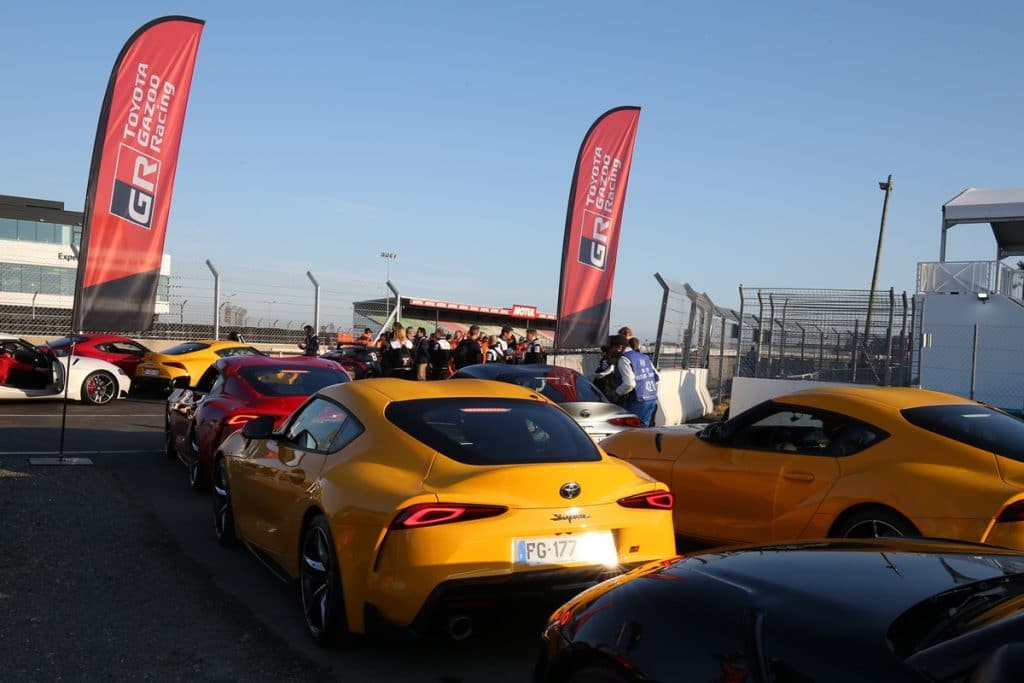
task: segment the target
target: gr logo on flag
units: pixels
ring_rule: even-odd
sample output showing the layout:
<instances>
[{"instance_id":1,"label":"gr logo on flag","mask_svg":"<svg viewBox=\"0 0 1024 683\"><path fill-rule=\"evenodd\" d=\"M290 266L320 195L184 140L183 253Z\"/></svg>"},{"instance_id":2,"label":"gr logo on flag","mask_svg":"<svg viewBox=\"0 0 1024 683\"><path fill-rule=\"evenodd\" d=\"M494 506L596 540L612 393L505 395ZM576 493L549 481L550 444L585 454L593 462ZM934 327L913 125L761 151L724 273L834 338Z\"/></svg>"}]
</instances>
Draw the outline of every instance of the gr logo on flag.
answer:
<instances>
[{"instance_id":1,"label":"gr logo on flag","mask_svg":"<svg viewBox=\"0 0 1024 683\"><path fill-rule=\"evenodd\" d=\"M611 221L607 218L589 211L584 210L584 225L580 240L578 261L583 264L604 271L606 267L608 252L608 232L611 226ZM588 222L591 227L591 237L586 236Z\"/></svg>"},{"instance_id":2,"label":"gr logo on flag","mask_svg":"<svg viewBox=\"0 0 1024 683\"><path fill-rule=\"evenodd\" d=\"M160 164L158 160L121 143L118 151L110 212L146 229L151 228L156 198L155 191L158 183Z\"/></svg>"}]
</instances>

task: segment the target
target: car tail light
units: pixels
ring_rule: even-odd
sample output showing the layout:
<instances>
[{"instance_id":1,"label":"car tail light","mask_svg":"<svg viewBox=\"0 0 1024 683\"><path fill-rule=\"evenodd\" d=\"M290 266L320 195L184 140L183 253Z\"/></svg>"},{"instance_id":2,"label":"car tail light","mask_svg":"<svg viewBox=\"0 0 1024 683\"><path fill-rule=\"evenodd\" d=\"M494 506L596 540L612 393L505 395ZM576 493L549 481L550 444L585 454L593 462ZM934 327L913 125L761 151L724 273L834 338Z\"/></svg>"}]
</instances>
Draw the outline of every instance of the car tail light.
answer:
<instances>
[{"instance_id":1,"label":"car tail light","mask_svg":"<svg viewBox=\"0 0 1024 683\"><path fill-rule=\"evenodd\" d=\"M619 505L629 508L661 509L670 510L673 508L674 500L673 494L669 492L656 491L636 495L621 499L617 501Z\"/></svg>"},{"instance_id":2,"label":"car tail light","mask_svg":"<svg viewBox=\"0 0 1024 683\"><path fill-rule=\"evenodd\" d=\"M996 521L999 522L1015 522L1024 521L1024 499L1011 504L1002 510Z\"/></svg>"},{"instance_id":3,"label":"car tail light","mask_svg":"<svg viewBox=\"0 0 1024 683\"><path fill-rule=\"evenodd\" d=\"M424 503L411 506L400 511L390 526L391 530L414 528L465 521L497 516L506 512L509 508L501 506L462 504Z\"/></svg>"},{"instance_id":4,"label":"car tail light","mask_svg":"<svg viewBox=\"0 0 1024 683\"><path fill-rule=\"evenodd\" d=\"M256 415L248 414L239 414L233 416L227 421L227 425L243 425L249 421L255 419L261 416Z\"/></svg>"},{"instance_id":5,"label":"car tail light","mask_svg":"<svg viewBox=\"0 0 1024 683\"><path fill-rule=\"evenodd\" d=\"M187 371L187 367L183 364L178 362L163 362L162 364L165 366L179 369Z\"/></svg>"},{"instance_id":6,"label":"car tail light","mask_svg":"<svg viewBox=\"0 0 1024 683\"><path fill-rule=\"evenodd\" d=\"M617 426L641 428L645 426L644 425L640 418L635 416L628 416L612 418L608 420L609 424Z\"/></svg>"}]
</instances>

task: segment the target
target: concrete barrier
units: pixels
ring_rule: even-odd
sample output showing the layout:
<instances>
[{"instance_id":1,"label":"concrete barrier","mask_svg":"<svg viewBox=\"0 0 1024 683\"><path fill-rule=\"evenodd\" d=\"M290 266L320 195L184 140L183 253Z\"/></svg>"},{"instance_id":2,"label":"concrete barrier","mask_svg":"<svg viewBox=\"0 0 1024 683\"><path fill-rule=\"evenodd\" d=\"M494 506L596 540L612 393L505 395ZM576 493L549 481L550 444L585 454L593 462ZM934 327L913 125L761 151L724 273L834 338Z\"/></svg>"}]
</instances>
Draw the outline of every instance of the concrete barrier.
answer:
<instances>
[{"instance_id":1,"label":"concrete barrier","mask_svg":"<svg viewBox=\"0 0 1024 683\"><path fill-rule=\"evenodd\" d=\"M698 419L713 412L714 404L707 387L707 369L668 369L659 371L660 377L658 392L658 409L655 420L656 426L672 426Z\"/></svg>"}]
</instances>

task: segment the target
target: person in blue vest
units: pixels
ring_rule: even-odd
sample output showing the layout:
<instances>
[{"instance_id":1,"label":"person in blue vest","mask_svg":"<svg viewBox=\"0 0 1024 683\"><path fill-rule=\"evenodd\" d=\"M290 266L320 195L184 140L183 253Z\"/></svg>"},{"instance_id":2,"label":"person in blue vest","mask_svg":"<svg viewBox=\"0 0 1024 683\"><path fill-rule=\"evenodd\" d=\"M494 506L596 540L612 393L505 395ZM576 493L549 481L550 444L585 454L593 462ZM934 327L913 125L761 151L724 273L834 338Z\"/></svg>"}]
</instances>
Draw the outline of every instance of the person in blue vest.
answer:
<instances>
[{"instance_id":1,"label":"person in blue vest","mask_svg":"<svg viewBox=\"0 0 1024 683\"><path fill-rule=\"evenodd\" d=\"M618 334L609 337L609 348L613 355L618 357L616 367L621 380L616 390L622 406L639 417L645 427L653 426L654 413L657 406L657 394L659 375L650 358L645 354L630 347L629 340L625 335Z\"/></svg>"}]
</instances>

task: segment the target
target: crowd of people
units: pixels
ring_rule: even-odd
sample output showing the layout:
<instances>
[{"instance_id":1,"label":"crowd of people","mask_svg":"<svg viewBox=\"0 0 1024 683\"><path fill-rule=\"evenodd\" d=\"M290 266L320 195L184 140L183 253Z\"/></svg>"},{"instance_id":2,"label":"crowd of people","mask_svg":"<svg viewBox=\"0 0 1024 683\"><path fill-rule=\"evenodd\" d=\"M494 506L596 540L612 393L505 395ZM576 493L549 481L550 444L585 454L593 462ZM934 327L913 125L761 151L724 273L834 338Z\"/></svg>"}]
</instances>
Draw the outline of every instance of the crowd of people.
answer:
<instances>
[{"instance_id":1,"label":"crowd of people","mask_svg":"<svg viewBox=\"0 0 1024 683\"><path fill-rule=\"evenodd\" d=\"M472 325L464 334L460 329L451 334L438 330L428 334L425 328L404 327L396 322L390 330L386 331L374 342L372 331L368 327L354 343L378 347L383 374L388 376L419 380L445 379L462 367L489 362L541 364L546 362L546 355L535 328L527 329L525 337L517 337L512 326L503 326L499 334L483 335L478 325Z\"/></svg>"},{"instance_id":2,"label":"crowd of people","mask_svg":"<svg viewBox=\"0 0 1024 683\"><path fill-rule=\"evenodd\" d=\"M405 327L397 322L376 340L371 329L367 327L353 344L377 347L383 375L421 381L445 379L462 367L482 363L546 364L546 354L535 329L528 328L524 337L517 337L512 326L503 326L499 334L482 335L479 326L473 324L465 334L460 330L450 333L437 330L429 334L424 327ZM622 327L602 348L602 358L594 378L595 383L610 400L621 405L639 417L645 426L652 426L656 409L659 375L650 358L640 350L640 343L629 327ZM309 325L304 330L306 337L299 345L307 355L316 355L319 344Z\"/></svg>"}]
</instances>

